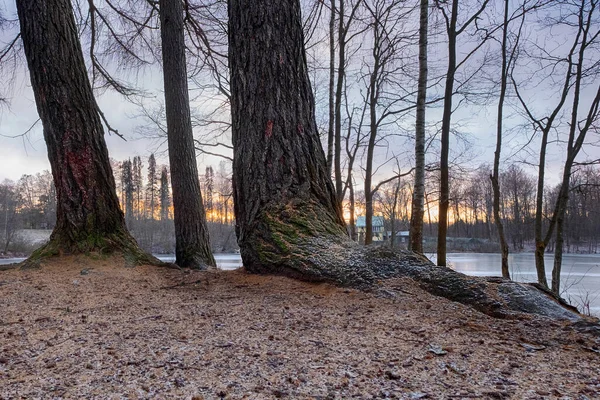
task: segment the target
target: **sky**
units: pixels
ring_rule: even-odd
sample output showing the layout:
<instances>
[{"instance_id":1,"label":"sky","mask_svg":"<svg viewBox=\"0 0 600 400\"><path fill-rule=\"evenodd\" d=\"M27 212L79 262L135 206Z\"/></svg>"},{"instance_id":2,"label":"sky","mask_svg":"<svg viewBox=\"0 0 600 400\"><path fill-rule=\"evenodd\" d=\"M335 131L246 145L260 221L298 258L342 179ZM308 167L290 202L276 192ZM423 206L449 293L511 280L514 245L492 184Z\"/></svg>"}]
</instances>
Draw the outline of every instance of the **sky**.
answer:
<instances>
[{"instance_id":1,"label":"sky","mask_svg":"<svg viewBox=\"0 0 600 400\"><path fill-rule=\"evenodd\" d=\"M12 138L26 132L38 118L37 110L31 89L28 83L23 83L20 88L15 90L10 98L11 103L9 107L4 107L0 112L0 181L6 179L17 180L24 174L34 174L50 167L47 157L41 122L37 123L33 129L24 137ZM121 160L138 155L145 159L159 148L157 141L141 138L135 132L135 127L143 121L132 117L135 113L135 108L114 93L107 93L99 97L100 106L105 114L111 125L122 133L126 141L115 135L104 134L111 158ZM159 155L159 161L166 162L164 155Z\"/></svg>"}]
</instances>

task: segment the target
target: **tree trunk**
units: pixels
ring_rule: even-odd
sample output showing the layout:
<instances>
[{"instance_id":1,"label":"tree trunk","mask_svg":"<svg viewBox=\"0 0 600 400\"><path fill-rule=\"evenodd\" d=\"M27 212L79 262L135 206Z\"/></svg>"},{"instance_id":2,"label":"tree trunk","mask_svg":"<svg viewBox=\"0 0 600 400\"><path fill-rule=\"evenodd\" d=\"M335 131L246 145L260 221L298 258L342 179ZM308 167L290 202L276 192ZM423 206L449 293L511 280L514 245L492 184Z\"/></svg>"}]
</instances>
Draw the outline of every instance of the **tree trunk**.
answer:
<instances>
[{"instance_id":1,"label":"tree trunk","mask_svg":"<svg viewBox=\"0 0 600 400\"><path fill-rule=\"evenodd\" d=\"M554 263L552 273L552 291L556 296L560 296L560 288L562 263L564 240L563 234L564 220L564 214L559 216L557 221L556 228L556 243L554 259Z\"/></svg>"},{"instance_id":2,"label":"tree trunk","mask_svg":"<svg viewBox=\"0 0 600 400\"><path fill-rule=\"evenodd\" d=\"M335 186L336 196L339 202L343 203L343 189L341 157L341 106L342 102L344 81L346 72L345 71L346 57L345 53L346 47L346 27L344 18L345 6L345 0L339 0L338 19L338 71L335 95L335 147L334 154Z\"/></svg>"},{"instance_id":3,"label":"tree trunk","mask_svg":"<svg viewBox=\"0 0 600 400\"><path fill-rule=\"evenodd\" d=\"M353 241L357 243L358 239L356 229L355 206L355 199L352 175L350 175L349 178L350 183L349 188L349 210L350 218L348 222L350 230L350 236Z\"/></svg>"},{"instance_id":4,"label":"tree trunk","mask_svg":"<svg viewBox=\"0 0 600 400\"><path fill-rule=\"evenodd\" d=\"M504 278L510 279L510 275L508 261L509 250L504 231L504 227L500 215L500 200L499 171L503 134L503 109L507 86L507 74L508 70L507 59L507 46L508 24L509 2L505 0L502 47L502 56L501 79L500 96L498 104L497 121L497 130L496 147L494 157L493 175L491 177L493 192L493 208L495 224L497 228L501 249L501 271Z\"/></svg>"},{"instance_id":5,"label":"tree trunk","mask_svg":"<svg viewBox=\"0 0 600 400\"><path fill-rule=\"evenodd\" d=\"M233 175L234 187L234 206L238 240L245 269L254 272L279 272L314 279L323 278L328 272L313 259L316 246L326 246L330 243L351 244L343 222L341 208L337 200L317 131L314 113L314 101L307 70L298 0L267 1L231 0L229 4L229 53L232 93L232 127L234 151Z\"/></svg>"},{"instance_id":6,"label":"tree trunk","mask_svg":"<svg viewBox=\"0 0 600 400\"><path fill-rule=\"evenodd\" d=\"M420 0L419 51L419 70L417 100L415 132L415 176L412 202L409 238L409 249L419 254L423 254L423 229L424 207L425 175L425 128L426 96L428 69L427 51L428 43L428 10L429 4L428 0Z\"/></svg>"},{"instance_id":7,"label":"tree trunk","mask_svg":"<svg viewBox=\"0 0 600 400\"><path fill-rule=\"evenodd\" d=\"M179 0L160 0L161 34L167 129L173 198L176 247L176 264L183 268L205 269L216 266L211 250L199 182L190 113L186 66L183 17L183 3Z\"/></svg>"},{"instance_id":8,"label":"tree trunk","mask_svg":"<svg viewBox=\"0 0 600 400\"><path fill-rule=\"evenodd\" d=\"M543 209L543 198L545 174L545 161L548 138L548 130L543 130L542 135L538 169L538 180L536 198L536 212L534 229L535 233L535 259L537 276L539 284L546 288L548 288L547 278L546 277L544 255L546 247L548 243L544 240L543 233L543 220L544 216Z\"/></svg>"},{"instance_id":9,"label":"tree trunk","mask_svg":"<svg viewBox=\"0 0 600 400\"><path fill-rule=\"evenodd\" d=\"M329 54L330 58L329 73L329 117L328 130L327 153L327 168L330 176L332 172L333 160L334 136L335 110L334 90L335 84L335 19L336 11L335 0L330 0L329 41Z\"/></svg>"},{"instance_id":10,"label":"tree trunk","mask_svg":"<svg viewBox=\"0 0 600 400\"><path fill-rule=\"evenodd\" d=\"M397 206L400 189L400 182L399 180L394 188L394 195L393 206L391 214L391 225L390 244L390 248L393 249L395 244L396 234L396 228L395 223L397 216Z\"/></svg>"},{"instance_id":11,"label":"tree trunk","mask_svg":"<svg viewBox=\"0 0 600 400\"><path fill-rule=\"evenodd\" d=\"M454 80L456 69L456 29L458 9L458 0L453 0L449 27L448 28L448 65L445 86L444 103L442 120L441 141L440 170L440 190L438 228L437 261L437 266L446 266L446 239L448 227L449 187L449 147L450 127L452 112L452 104Z\"/></svg>"},{"instance_id":12,"label":"tree trunk","mask_svg":"<svg viewBox=\"0 0 600 400\"><path fill-rule=\"evenodd\" d=\"M373 69L370 75L369 94L369 107L370 125L369 140L367 146L367 153L365 163L365 180L364 184L365 206L365 239L364 244L368 245L372 243L373 231L372 225L373 215L373 193L372 189L373 167L374 152L378 130L377 116L378 92L376 88L379 72L379 59L377 53L377 41L373 49L373 58L374 62ZM378 40L376 35L376 41Z\"/></svg>"},{"instance_id":13,"label":"tree trunk","mask_svg":"<svg viewBox=\"0 0 600 400\"><path fill-rule=\"evenodd\" d=\"M17 4L22 38L38 112L43 125L43 131L57 194L57 221L48 244L35 252L29 259L29 263L38 263L39 259L48 256L96 251L109 252L116 251L125 253L129 261L140 262L157 262L157 260L143 253L127 230L116 192L115 183L104 138L104 134L97 106L88 77L77 32L72 6L69 0L19 0Z\"/></svg>"}]
</instances>

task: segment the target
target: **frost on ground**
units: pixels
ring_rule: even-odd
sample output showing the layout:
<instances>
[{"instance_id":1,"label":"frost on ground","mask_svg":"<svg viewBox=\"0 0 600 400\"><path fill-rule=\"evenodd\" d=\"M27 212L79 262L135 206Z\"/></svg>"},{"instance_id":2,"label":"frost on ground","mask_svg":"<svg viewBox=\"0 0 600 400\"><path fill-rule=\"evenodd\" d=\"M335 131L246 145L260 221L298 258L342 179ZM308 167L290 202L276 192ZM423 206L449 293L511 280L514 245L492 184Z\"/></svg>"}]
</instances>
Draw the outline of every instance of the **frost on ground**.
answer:
<instances>
[{"instance_id":1,"label":"frost on ground","mask_svg":"<svg viewBox=\"0 0 600 400\"><path fill-rule=\"evenodd\" d=\"M389 282L386 289L368 293L321 284L309 284L282 277L249 275L242 271L222 272L189 272L151 267L125 268L118 259L92 261L88 258L68 258L31 271L0 271L0 399L27 398L238 399L305 398L335 399L358 398L442 399L483 398L532 399L549 398L592 399L600 397L600 338L577 332L568 324L530 316L509 320L492 318L468 307L424 292L407 278Z\"/></svg>"}]
</instances>

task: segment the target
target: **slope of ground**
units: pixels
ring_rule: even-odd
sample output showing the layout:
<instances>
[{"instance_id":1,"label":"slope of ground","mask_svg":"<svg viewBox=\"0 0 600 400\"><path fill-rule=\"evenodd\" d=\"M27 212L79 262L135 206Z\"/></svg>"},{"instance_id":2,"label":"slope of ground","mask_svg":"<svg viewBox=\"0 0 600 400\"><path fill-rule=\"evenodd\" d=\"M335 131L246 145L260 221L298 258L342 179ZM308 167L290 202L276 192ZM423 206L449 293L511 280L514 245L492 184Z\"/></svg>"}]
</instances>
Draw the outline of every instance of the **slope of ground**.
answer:
<instances>
[{"instance_id":1,"label":"slope of ground","mask_svg":"<svg viewBox=\"0 0 600 400\"><path fill-rule=\"evenodd\" d=\"M0 271L0 399L26 398L235 399L305 398L338 399L357 398L444 399L479 398L546 399L600 399L600 338L577 332L565 324L535 317L512 320L495 319L460 304L430 295L406 279L393 282L394 289L367 293L320 284L309 284L285 278L250 275L243 272L189 272L151 267L125 268L119 259L91 261L87 258L68 258L32 271Z\"/></svg>"}]
</instances>

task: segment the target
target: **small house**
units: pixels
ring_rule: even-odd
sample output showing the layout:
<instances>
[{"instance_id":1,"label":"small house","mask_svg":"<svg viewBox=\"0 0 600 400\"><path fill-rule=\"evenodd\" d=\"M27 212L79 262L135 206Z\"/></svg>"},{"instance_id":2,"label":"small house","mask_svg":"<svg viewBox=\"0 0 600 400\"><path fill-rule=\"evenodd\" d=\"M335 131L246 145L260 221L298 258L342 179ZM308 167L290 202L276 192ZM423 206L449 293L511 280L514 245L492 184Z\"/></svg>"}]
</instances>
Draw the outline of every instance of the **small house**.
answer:
<instances>
[{"instance_id":1,"label":"small house","mask_svg":"<svg viewBox=\"0 0 600 400\"><path fill-rule=\"evenodd\" d=\"M385 240L385 225L384 227L385 220L383 216L372 216L372 242L380 242ZM356 228L358 239L360 243L364 243L365 239L366 227L366 216L358 216L356 223Z\"/></svg>"}]
</instances>

